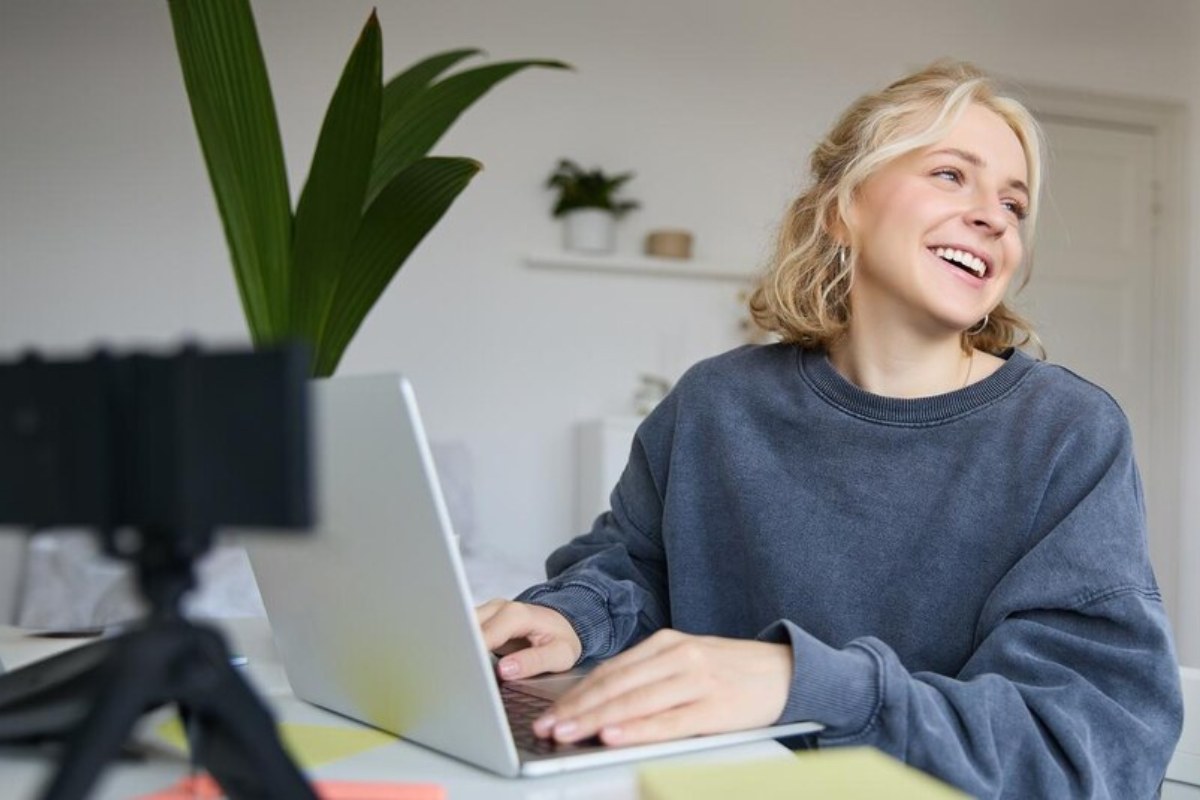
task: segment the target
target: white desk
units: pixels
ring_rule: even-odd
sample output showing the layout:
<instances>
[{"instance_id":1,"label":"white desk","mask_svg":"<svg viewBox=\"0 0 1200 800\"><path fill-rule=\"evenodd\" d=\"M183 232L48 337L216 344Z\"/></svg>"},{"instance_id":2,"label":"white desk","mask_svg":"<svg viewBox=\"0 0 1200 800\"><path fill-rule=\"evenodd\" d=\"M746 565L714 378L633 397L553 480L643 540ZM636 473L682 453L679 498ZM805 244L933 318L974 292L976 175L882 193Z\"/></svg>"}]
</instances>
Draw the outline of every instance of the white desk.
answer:
<instances>
[{"instance_id":1,"label":"white desk","mask_svg":"<svg viewBox=\"0 0 1200 800\"><path fill-rule=\"evenodd\" d=\"M441 783L451 800L629 800L636 798L636 765L626 765L537 779L504 779L401 740L314 769L311 777L347 780L385 780ZM265 695L279 719L291 722L358 727L353 722L303 703L292 696L285 674L274 651L265 618L226 620L221 625L228 633L234 650L248 657L247 675L260 693ZM187 774L187 764L179 755L164 747L155 747L152 755L141 762L117 762L105 770L93 796L99 800L123 800L166 788ZM6 799L23 800L34 797L51 769L49 758L32 751L0 748L0 791ZM15 628L0 626L0 656L9 670L72 646L65 640L34 638ZM789 751L772 741L672 758L680 762L705 762L789 757ZM1200 787L1166 782L1162 800L1200 800ZM154 744L152 730L170 711L146 718L135 737L141 742Z\"/></svg>"},{"instance_id":2,"label":"white desk","mask_svg":"<svg viewBox=\"0 0 1200 800\"><path fill-rule=\"evenodd\" d=\"M317 768L310 774L316 778L351 780L384 780L440 783L446 787L449 800L631 800L636 797L636 764L582 771L567 775L533 779L504 779L399 739L393 742ZM297 700L291 693L284 672L276 657L265 619L226 620L222 625L229 633L233 649L249 658L247 670L250 681L267 697L278 718L290 722L356 727L355 723ZM122 800L165 788L188 774L185 759L165 747L154 746L153 728L164 719L167 712L147 717L135 738L155 748L154 753L141 763L118 762L106 769L94 795L101 800ZM35 797L52 766L47 757L27 750L0 748L0 794L18 800ZM0 656L10 670L67 648L71 644L60 640L33 638L12 627L0 627ZM740 760L789 756L789 751L770 741L679 757L671 760L712 762L718 759Z\"/></svg>"}]
</instances>

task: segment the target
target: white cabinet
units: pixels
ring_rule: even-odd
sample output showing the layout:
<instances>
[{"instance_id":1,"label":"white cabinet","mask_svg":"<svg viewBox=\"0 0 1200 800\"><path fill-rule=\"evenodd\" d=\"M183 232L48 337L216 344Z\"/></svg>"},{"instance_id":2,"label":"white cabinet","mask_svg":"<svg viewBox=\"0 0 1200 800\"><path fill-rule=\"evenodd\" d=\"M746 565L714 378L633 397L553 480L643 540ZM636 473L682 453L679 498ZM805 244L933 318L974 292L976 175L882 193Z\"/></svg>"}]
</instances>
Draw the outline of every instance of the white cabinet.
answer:
<instances>
[{"instance_id":1,"label":"white cabinet","mask_svg":"<svg viewBox=\"0 0 1200 800\"><path fill-rule=\"evenodd\" d=\"M1180 667L1184 704L1184 724L1181 738L1167 770L1167 777L1171 780L1191 785L1196 797L1200 797L1200 668ZM1163 798L1193 796L1181 794L1172 794L1164 787Z\"/></svg>"},{"instance_id":2,"label":"white cabinet","mask_svg":"<svg viewBox=\"0 0 1200 800\"><path fill-rule=\"evenodd\" d=\"M609 509L609 498L627 462L635 432L643 418L635 416L615 416L578 423L576 434L577 456L576 495L576 533L588 532L597 516Z\"/></svg>"}]
</instances>

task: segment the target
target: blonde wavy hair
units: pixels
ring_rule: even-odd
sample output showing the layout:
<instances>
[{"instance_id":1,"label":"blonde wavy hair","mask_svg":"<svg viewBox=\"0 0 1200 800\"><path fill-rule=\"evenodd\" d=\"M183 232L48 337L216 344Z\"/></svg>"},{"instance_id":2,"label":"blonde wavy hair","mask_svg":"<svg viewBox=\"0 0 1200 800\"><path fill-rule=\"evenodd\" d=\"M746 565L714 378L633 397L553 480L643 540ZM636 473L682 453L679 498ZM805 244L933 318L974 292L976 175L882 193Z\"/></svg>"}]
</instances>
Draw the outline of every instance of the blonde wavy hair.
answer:
<instances>
[{"instance_id":1,"label":"blonde wavy hair","mask_svg":"<svg viewBox=\"0 0 1200 800\"><path fill-rule=\"evenodd\" d=\"M1035 228L1042 174L1040 129L1030 112L1017 101L999 94L985 72L966 62L941 60L878 91L862 97L849 107L810 157L811 186L791 203L780 226L772 259L749 300L750 313L758 327L805 348L829 348L846 334L851 316L850 299L854 254L847 259L834 233L839 222L846 219L857 189L882 167L900 157L941 141L972 103L984 106L1003 118L1019 139L1027 164L1030 201L1022 235L1026 247L1021 288L1028 282L1031 268L1030 246ZM982 327L963 332L963 346L997 354L1011 347L1041 346L1031 324L1003 301L990 311Z\"/></svg>"}]
</instances>

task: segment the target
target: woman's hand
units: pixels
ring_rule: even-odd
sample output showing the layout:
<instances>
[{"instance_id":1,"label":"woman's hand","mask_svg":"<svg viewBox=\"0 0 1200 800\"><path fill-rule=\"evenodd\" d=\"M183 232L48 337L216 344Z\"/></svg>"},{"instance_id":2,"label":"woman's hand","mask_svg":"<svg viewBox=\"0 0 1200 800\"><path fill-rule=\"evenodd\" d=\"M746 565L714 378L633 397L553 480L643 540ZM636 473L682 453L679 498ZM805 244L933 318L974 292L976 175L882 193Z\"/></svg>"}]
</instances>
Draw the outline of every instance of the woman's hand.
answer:
<instances>
[{"instance_id":1,"label":"woman's hand","mask_svg":"<svg viewBox=\"0 0 1200 800\"><path fill-rule=\"evenodd\" d=\"M563 672L571 669L579 659L582 648L579 638L569 621L557 611L542 606L495 599L476 607L476 617L481 627L485 644L489 651L504 653L497 666L500 676L507 680L529 678L546 672Z\"/></svg>"},{"instance_id":2,"label":"woman's hand","mask_svg":"<svg viewBox=\"0 0 1200 800\"><path fill-rule=\"evenodd\" d=\"M664 629L635 647L597 667L588 677L561 697L550 710L533 724L537 735L571 743L597 734L605 744L629 744L659 741L695 735L752 728L773 724L783 712L791 684L793 655L789 645L690 635Z\"/></svg>"}]
</instances>

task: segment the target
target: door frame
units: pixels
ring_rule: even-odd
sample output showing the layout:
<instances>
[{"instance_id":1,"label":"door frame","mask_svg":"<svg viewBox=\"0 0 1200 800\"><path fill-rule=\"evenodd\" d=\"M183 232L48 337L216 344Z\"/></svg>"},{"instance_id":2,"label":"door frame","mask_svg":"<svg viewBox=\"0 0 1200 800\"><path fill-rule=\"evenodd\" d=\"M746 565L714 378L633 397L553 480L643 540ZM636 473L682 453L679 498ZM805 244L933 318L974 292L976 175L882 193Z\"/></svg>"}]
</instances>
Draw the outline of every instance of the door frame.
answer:
<instances>
[{"instance_id":1,"label":"door frame","mask_svg":"<svg viewBox=\"0 0 1200 800\"><path fill-rule=\"evenodd\" d=\"M1154 259L1151 272L1154 322L1149 335L1152 380L1151 395L1152 417L1149 448L1155 482L1143 487L1148 510L1154 510L1153 526L1164 534L1170 562L1155 564L1168 614L1177 629L1181 623L1181 565L1182 545L1181 514L1182 424L1183 321L1188 243L1185 225L1187 206L1185 176L1187 111L1184 105L1130 96L1013 82L1007 86L1035 115L1087 125L1137 131L1154 138L1153 225ZM1053 185L1053 163L1046 170Z\"/></svg>"}]
</instances>

